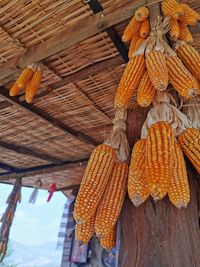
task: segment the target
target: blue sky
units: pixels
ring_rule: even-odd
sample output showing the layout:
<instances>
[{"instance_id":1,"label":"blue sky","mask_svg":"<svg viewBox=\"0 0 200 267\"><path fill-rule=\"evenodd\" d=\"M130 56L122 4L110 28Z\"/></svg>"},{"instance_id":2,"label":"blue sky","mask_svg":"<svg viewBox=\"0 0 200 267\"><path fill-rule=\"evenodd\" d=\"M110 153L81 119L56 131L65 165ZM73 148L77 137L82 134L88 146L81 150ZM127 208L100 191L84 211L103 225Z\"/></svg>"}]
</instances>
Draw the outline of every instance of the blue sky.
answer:
<instances>
[{"instance_id":1,"label":"blue sky","mask_svg":"<svg viewBox=\"0 0 200 267\"><path fill-rule=\"evenodd\" d=\"M38 196L36 203L34 205L27 202L33 189L26 188L22 188L22 202L18 205L17 210L15 214L14 221L11 229L10 238L12 240L22 244L26 244L37 245L48 242L53 242L57 243L57 238L59 227L64 205L67 199L61 192L54 193L53 197L49 203L46 202L48 194L47 190L40 190ZM5 203L8 196L12 189L12 186L8 185L0 184L0 215L5 211L6 205Z\"/></svg>"}]
</instances>

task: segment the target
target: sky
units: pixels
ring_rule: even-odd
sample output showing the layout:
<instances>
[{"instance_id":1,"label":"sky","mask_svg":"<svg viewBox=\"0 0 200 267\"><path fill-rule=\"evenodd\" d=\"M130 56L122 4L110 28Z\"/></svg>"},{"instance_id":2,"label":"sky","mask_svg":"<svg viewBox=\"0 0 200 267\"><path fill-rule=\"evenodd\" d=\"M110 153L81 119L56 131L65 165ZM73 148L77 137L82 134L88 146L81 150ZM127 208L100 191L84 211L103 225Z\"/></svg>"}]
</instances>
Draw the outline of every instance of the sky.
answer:
<instances>
[{"instance_id":1,"label":"sky","mask_svg":"<svg viewBox=\"0 0 200 267\"><path fill-rule=\"evenodd\" d=\"M24 244L37 245L42 244L48 242L53 242L57 243L57 238L61 219L65 203L67 199L62 192L54 193L53 197L49 203L46 202L49 193L45 190L40 190L35 204L29 204L28 200L33 189L22 187L22 200L20 204L18 204L10 234L10 239L19 243ZM6 205L6 200L8 196L12 190L13 186L8 185L0 184L0 216L5 211Z\"/></svg>"}]
</instances>

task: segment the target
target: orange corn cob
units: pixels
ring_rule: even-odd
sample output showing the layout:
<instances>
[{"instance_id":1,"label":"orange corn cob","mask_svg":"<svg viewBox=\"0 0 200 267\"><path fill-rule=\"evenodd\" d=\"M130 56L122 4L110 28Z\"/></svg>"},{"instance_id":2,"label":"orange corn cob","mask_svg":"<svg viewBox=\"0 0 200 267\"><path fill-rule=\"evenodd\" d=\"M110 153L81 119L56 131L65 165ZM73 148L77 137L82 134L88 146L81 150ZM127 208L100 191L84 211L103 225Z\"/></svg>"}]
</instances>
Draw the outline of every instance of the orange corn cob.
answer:
<instances>
[{"instance_id":1,"label":"orange corn cob","mask_svg":"<svg viewBox=\"0 0 200 267\"><path fill-rule=\"evenodd\" d=\"M148 107L152 102L156 93L156 90L153 86L150 79L147 71L146 71L142 78L138 88L137 97L137 102L140 106L144 107Z\"/></svg>"},{"instance_id":2,"label":"orange corn cob","mask_svg":"<svg viewBox=\"0 0 200 267\"><path fill-rule=\"evenodd\" d=\"M116 223L120 213L122 207L126 192L127 184L128 168L128 164L124 162L117 162L114 166L112 172L112 174L108 183L105 191L98 207L96 216L95 225L95 231L97 235L101 237L107 234L112 230Z\"/></svg>"},{"instance_id":3,"label":"orange corn cob","mask_svg":"<svg viewBox=\"0 0 200 267\"><path fill-rule=\"evenodd\" d=\"M42 71L40 67L38 67L38 68L34 73L32 78L28 83L26 87L26 101L27 103L31 103L32 102L35 95L40 86L40 85L42 78Z\"/></svg>"},{"instance_id":4,"label":"orange corn cob","mask_svg":"<svg viewBox=\"0 0 200 267\"><path fill-rule=\"evenodd\" d=\"M178 144L175 143L174 152L175 153L173 170L173 174L171 177L169 191L168 193L170 201L178 208L180 209L182 208L186 208L190 200L190 192L188 180L186 167L184 157L181 149Z\"/></svg>"},{"instance_id":5,"label":"orange corn cob","mask_svg":"<svg viewBox=\"0 0 200 267\"><path fill-rule=\"evenodd\" d=\"M32 68L33 67L26 67L22 72L16 82L17 83L19 87L24 89L29 81L32 77L34 72Z\"/></svg>"},{"instance_id":6,"label":"orange corn cob","mask_svg":"<svg viewBox=\"0 0 200 267\"><path fill-rule=\"evenodd\" d=\"M146 187L146 183L144 175L145 165L144 167L145 159L145 152L146 140L144 139L140 139L142 140L137 141L134 146L133 148L129 170L128 181L128 191L129 197L133 203L136 207L140 205L148 198L149 194L148 190Z\"/></svg>"},{"instance_id":7,"label":"orange corn cob","mask_svg":"<svg viewBox=\"0 0 200 267\"><path fill-rule=\"evenodd\" d=\"M139 31L133 35L130 45L128 54L129 58L129 59L133 57L133 53L136 48L136 46L138 42L139 38L140 40L140 35Z\"/></svg>"},{"instance_id":8,"label":"orange corn cob","mask_svg":"<svg viewBox=\"0 0 200 267\"><path fill-rule=\"evenodd\" d=\"M136 16L134 16L125 29L124 34L123 32L122 40L123 42L127 42L131 40L134 34L137 34L135 33L139 32L141 26L141 22L137 21L135 17Z\"/></svg>"},{"instance_id":9,"label":"orange corn cob","mask_svg":"<svg viewBox=\"0 0 200 267\"><path fill-rule=\"evenodd\" d=\"M170 22L170 29L169 33L170 39L174 40L172 41L177 41L180 34L180 29L178 21L176 19L172 19L171 17Z\"/></svg>"},{"instance_id":10,"label":"orange corn cob","mask_svg":"<svg viewBox=\"0 0 200 267\"><path fill-rule=\"evenodd\" d=\"M9 92L10 97L11 96L15 96L19 94L18 93L23 89L21 88L20 88L16 82L15 82L13 86L11 88Z\"/></svg>"},{"instance_id":11,"label":"orange corn cob","mask_svg":"<svg viewBox=\"0 0 200 267\"><path fill-rule=\"evenodd\" d=\"M133 39L132 40L130 46L128 55L129 57L129 59L133 57L134 55L133 54L139 47L143 42L145 39L144 39L140 37L139 38L136 43L133 43L132 45Z\"/></svg>"},{"instance_id":12,"label":"orange corn cob","mask_svg":"<svg viewBox=\"0 0 200 267\"><path fill-rule=\"evenodd\" d=\"M163 15L169 17L170 17L177 20L181 15L183 15L184 12L180 4L175 0L164 0L161 5Z\"/></svg>"},{"instance_id":13,"label":"orange corn cob","mask_svg":"<svg viewBox=\"0 0 200 267\"><path fill-rule=\"evenodd\" d=\"M145 19L142 23L140 30L140 36L143 38L147 38L149 36L150 32L150 23L148 19L146 21Z\"/></svg>"},{"instance_id":14,"label":"orange corn cob","mask_svg":"<svg viewBox=\"0 0 200 267\"><path fill-rule=\"evenodd\" d=\"M199 174L200 172L200 130L193 128L188 128L188 129L183 132L183 133L179 135L178 142L181 148L186 155L189 159L198 172Z\"/></svg>"},{"instance_id":15,"label":"orange corn cob","mask_svg":"<svg viewBox=\"0 0 200 267\"><path fill-rule=\"evenodd\" d=\"M199 92L199 85L197 81L186 68L181 61L177 56L167 56L167 61L166 59L168 69L169 71L169 75L170 81L172 85L178 92L181 96L186 98L194 96Z\"/></svg>"},{"instance_id":16,"label":"orange corn cob","mask_svg":"<svg viewBox=\"0 0 200 267\"><path fill-rule=\"evenodd\" d=\"M173 128L166 122L161 121L152 125L148 130L148 135L146 140L145 161L145 173L144 173L147 183L148 189L150 193L155 200L162 199L168 192L169 187L170 183L170 179L173 173L174 151L174 142L175 138Z\"/></svg>"},{"instance_id":17,"label":"orange corn cob","mask_svg":"<svg viewBox=\"0 0 200 267\"><path fill-rule=\"evenodd\" d=\"M181 18L179 18L181 22L187 25L194 26L195 26L198 20L200 20L200 14L199 14L188 6L187 4L180 4L180 5L184 12L184 14L179 17Z\"/></svg>"},{"instance_id":18,"label":"orange corn cob","mask_svg":"<svg viewBox=\"0 0 200 267\"><path fill-rule=\"evenodd\" d=\"M143 55L137 55L130 59L127 65L122 77L115 95L114 102L115 109L116 108L122 109L127 107L133 95L133 92L136 90L141 78L142 78L143 74L145 70L145 60Z\"/></svg>"},{"instance_id":19,"label":"orange corn cob","mask_svg":"<svg viewBox=\"0 0 200 267\"><path fill-rule=\"evenodd\" d=\"M177 50L176 51L179 57L192 74L198 79L200 80L200 55L198 51L195 48L188 44L184 43L184 44L178 46Z\"/></svg>"},{"instance_id":20,"label":"orange corn cob","mask_svg":"<svg viewBox=\"0 0 200 267\"><path fill-rule=\"evenodd\" d=\"M75 234L76 238L76 240L82 244L87 244L90 240L94 234L94 227L95 219L95 215L93 215L89 222L88 222L81 224L76 224Z\"/></svg>"},{"instance_id":21,"label":"orange corn cob","mask_svg":"<svg viewBox=\"0 0 200 267\"><path fill-rule=\"evenodd\" d=\"M116 153L114 149L107 145L103 144L96 147L91 155L84 174L75 204L74 217L78 223L82 223L89 222L91 217L94 215L99 204L107 184L113 168L116 157Z\"/></svg>"},{"instance_id":22,"label":"orange corn cob","mask_svg":"<svg viewBox=\"0 0 200 267\"><path fill-rule=\"evenodd\" d=\"M138 8L135 13L135 17L137 21L143 22L143 21L147 20L148 16L149 16L149 12L147 8L143 6L143 7Z\"/></svg>"},{"instance_id":23,"label":"orange corn cob","mask_svg":"<svg viewBox=\"0 0 200 267\"><path fill-rule=\"evenodd\" d=\"M107 235L104 235L101 239L100 237L100 242L103 248L107 250L114 248L116 245L116 229L117 231L116 227L117 229L116 225Z\"/></svg>"},{"instance_id":24,"label":"orange corn cob","mask_svg":"<svg viewBox=\"0 0 200 267\"><path fill-rule=\"evenodd\" d=\"M179 39L180 40L184 41L188 43L192 43L193 42L193 38L192 35L189 30L187 26L184 24L180 22L179 21L179 26L180 30Z\"/></svg>"},{"instance_id":25,"label":"orange corn cob","mask_svg":"<svg viewBox=\"0 0 200 267\"><path fill-rule=\"evenodd\" d=\"M166 64L165 55L160 51L154 50L150 52L149 52L146 57L146 65L149 76L153 86L154 86L154 88L160 91L166 90L168 86L168 70Z\"/></svg>"}]
</instances>

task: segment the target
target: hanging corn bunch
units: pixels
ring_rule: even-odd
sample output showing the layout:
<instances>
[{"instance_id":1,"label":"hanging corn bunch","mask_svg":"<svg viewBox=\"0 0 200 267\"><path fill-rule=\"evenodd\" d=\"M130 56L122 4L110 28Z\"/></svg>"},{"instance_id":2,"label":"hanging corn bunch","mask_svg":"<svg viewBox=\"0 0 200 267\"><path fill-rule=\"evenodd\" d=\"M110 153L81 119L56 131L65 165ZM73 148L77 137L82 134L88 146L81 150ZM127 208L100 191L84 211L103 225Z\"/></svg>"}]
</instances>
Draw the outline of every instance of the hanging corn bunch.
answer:
<instances>
[{"instance_id":1,"label":"hanging corn bunch","mask_svg":"<svg viewBox=\"0 0 200 267\"><path fill-rule=\"evenodd\" d=\"M17 203L21 201L21 179L17 179L15 182L15 184L11 193L7 200L7 204L8 204L7 208L1 219L1 223L2 223L0 230L0 261L2 262L6 254L8 242L9 240L10 227L11 227L14 218L15 210L16 212Z\"/></svg>"}]
</instances>

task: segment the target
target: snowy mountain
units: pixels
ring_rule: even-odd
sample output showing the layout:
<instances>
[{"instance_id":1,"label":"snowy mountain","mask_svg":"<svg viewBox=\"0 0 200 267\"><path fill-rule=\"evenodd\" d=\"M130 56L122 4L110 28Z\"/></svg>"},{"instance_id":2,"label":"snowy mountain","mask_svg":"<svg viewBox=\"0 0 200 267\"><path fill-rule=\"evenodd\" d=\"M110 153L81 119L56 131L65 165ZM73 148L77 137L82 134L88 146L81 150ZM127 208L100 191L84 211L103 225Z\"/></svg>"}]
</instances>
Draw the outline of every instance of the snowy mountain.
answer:
<instances>
[{"instance_id":1,"label":"snowy mountain","mask_svg":"<svg viewBox=\"0 0 200 267\"><path fill-rule=\"evenodd\" d=\"M13 241L10 242L12 252L10 256L9 257L9 262L13 263L18 264L17 267L59 267L61 262L62 250L56 250L56 244L52 242L46 243L39 245L23 245Z\"/></svg>"}]
</instances>

